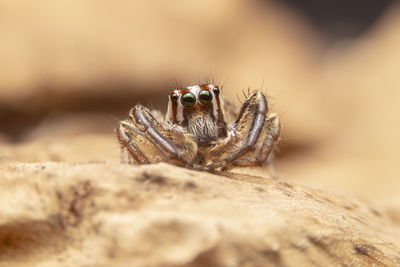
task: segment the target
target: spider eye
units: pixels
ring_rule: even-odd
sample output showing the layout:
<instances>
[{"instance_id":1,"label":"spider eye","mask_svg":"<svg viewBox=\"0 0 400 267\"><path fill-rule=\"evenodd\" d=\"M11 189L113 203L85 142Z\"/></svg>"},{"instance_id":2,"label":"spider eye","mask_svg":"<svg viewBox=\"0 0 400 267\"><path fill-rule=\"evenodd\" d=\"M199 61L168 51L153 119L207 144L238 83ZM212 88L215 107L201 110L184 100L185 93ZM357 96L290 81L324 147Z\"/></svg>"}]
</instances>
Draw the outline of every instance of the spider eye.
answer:
<instances>
[{"instance_id":1,"label":"spider eye","mask_svg":"<svg viewBox=\"0 0 400 267\"><path fill-rule=\"evenodd\" d=\"M217 96L218 96L220 92L220 88L219 90L218 86L215 86L213 90L213 91L216 97Z\"/></svg>"},{"instance_id":2,"label":"spider eye","mask_svg":"<svg viewBox=\"0 0 400 267\"><path fill-rule=\"evenodd\" d=\"M181 102L184 107L188 108L194 106L194 105L196 102L196 98L193 93L188 92L188 93L183 94L181 98Z\"/></svg>"},{"instance_id":3,"label":"spider eye","mask_svg":"<svg viewBox=\"0 0 400 267\"><path fill-rule=\"evenodd\" d=\"M171 94L170 97L170 98L172 101L172 102L176 103L179 98L179 96L175 94Z\"/></svg>"},{"instance_id":4,"label":"spider eye","mask_svg":"<svg viewBox=\"0 0 400 267\"><path fill-rule=\"evenodd\" d=\"M199 102L203 105L207 105L211 103L212 99L212 94L207 90L203 90L201 91L200 92L198 96L199 100Z\"/></svg>"}]
</instances>

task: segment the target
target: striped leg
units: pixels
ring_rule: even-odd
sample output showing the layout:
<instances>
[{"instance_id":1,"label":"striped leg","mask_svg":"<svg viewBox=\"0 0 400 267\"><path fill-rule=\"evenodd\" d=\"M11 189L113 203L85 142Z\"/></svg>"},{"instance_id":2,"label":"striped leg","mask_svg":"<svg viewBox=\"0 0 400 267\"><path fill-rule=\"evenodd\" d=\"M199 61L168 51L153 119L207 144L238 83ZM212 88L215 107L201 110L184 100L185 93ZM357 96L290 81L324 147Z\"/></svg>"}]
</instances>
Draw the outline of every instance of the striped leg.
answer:
<instances>
[{"instance_id":1,"label":"striped leg","mask_svg":"<svg viewBox=\"0 0 400 267\"><path fill-rule=\"evenodd\" d=\"M279 120L276 114L271 114L267 116L268 112L267 102L264 95L259 92L253 92L243 105L235 122L232 126L228 137L215 145L211 152L212 163L207 166L211 169L220 168L224 169L236 166L257 166L265 163L273 149L279 136L280 128Z\"/></svg>"},{"instance_id":2,"label":"striped leg","mask_svg":"<svg viewBox=\"0 0 400 267\"><path fill-rule=\"evenodd\" d=\"M183 132L165 129L154 117L147 109L140 105L136 105L130 112L130 119L126 121L122 121L116 132L122 147L123 156L122 161L129 164L131 156L137 164L146 164L160 162L168 162L179 165L187 166L191 166L192 162L196 155L197 151L196 143L187 135ZM127 151L130 157L126 157Z\"/></svg>"}]
</instances>

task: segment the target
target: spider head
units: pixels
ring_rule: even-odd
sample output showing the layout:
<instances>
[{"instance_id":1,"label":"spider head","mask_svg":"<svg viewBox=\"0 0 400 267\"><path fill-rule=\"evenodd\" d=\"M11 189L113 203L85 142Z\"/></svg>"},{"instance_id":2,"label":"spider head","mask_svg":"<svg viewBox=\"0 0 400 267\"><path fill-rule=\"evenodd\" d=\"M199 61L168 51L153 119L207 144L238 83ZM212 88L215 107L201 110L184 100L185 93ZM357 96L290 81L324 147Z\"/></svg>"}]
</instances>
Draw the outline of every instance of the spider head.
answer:
<instances>
[{"instance_id":1,"label":"spider head","mask_svg":"<svg viewBox=\"0 0 400 267\"><path fill-rule=\"evenodd\" d=\"M187 131L197 136L199 144L207 144L212 141L223 135L220 128L225 126L221 104L219 97L220 91L218 86L210 84L205 84L201 85L195 85L186 87L182 89L177 89L172 91L169 96L168 112L167 110L166 120L170 122L181 126L187 129Z\"/></svg>"},{"instance_id":2,"label":"spider head","mask_svg":"<svg viewBox=\"0 0 400 267\"><path fill-rule=\"evenodd\" d=\"M206 84L202 85L195 85L186 87L182 89L177 89L172 91L169 95L169 101L167 115L167 121L177 124L182 125L184 121L193 116L199 116L210 115L216 118L218 117L218 110L220 107L219 95L220 91L219 87L211 84Z\"/></svg>"}]
</instances>

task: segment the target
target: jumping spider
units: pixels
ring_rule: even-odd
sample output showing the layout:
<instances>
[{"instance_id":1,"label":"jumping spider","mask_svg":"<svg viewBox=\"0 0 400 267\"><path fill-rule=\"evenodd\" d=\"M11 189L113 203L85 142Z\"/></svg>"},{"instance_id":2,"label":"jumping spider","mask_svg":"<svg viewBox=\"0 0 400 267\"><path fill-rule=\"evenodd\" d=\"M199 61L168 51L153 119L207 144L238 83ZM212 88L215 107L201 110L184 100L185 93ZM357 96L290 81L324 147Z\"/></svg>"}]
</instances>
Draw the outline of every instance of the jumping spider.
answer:
<instances>
[{"instance_id":1,"label":"jumping spider","mask_svg":"<svg viewBox=\"0 0 400 267\"><path fill-rule=\"evenodd\" d=\"M260 166L265 164L277 143L280 132L280 124L277 114L268 112L267 100L261 92L257 91L250 94L239 111L229 102L220 97L220 87L210 84L189 86L185 88L174 90L169 94L169 101L166 115L164 120L159 112L151 112L141 105L137 105L130 111L128 119L120 122L119 126L115 131L121 147L123 163L131 163L146 164L164 162L195 169L227 169L238 166Z\"/></svg>"}]
</instances>

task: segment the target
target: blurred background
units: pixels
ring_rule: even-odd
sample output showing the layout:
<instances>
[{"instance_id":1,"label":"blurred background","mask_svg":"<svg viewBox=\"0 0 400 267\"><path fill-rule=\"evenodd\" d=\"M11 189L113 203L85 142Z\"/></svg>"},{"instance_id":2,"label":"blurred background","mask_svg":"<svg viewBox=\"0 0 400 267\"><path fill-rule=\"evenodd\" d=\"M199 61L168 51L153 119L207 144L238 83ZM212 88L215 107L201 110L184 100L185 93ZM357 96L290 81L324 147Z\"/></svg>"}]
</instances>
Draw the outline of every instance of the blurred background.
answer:
<instances>
[{"instance_id":1,"label":"blurred background","mask_svg":"<svg viewBox=\"0 0 400 267\"><path fill-rule=\"evenodd\" d=\"M119 120L124 119L133 104L140 103L165 111L168 91L178 85L184 86L212 80L223 86L223 94L238 105L243 101L242 90L261 89L268 94L271 110L280 114L284 129L283 140L274 166L281 179L317 188L359 197L385 207L394 219L400 221L400 187L398 155L400 148L400 5L390 0L319 1L315 0L274 0L167 1L159 0L110 2L102 0L74 1L29 1L1 0L0 5L0 163L55 161L62 162L119 161L119 147L112 133Z\"/></svg>"}]
</instances>

